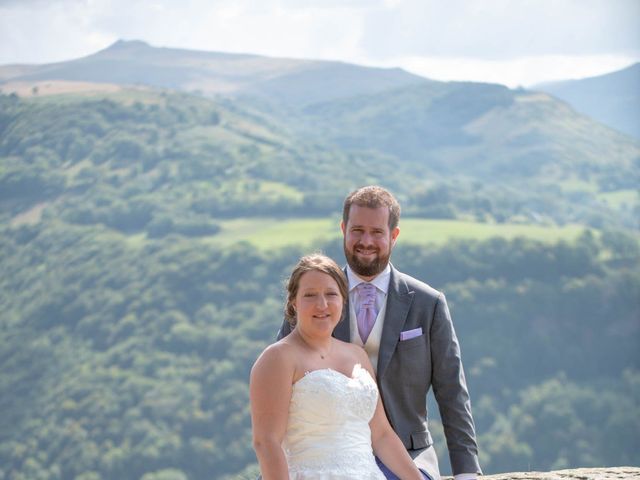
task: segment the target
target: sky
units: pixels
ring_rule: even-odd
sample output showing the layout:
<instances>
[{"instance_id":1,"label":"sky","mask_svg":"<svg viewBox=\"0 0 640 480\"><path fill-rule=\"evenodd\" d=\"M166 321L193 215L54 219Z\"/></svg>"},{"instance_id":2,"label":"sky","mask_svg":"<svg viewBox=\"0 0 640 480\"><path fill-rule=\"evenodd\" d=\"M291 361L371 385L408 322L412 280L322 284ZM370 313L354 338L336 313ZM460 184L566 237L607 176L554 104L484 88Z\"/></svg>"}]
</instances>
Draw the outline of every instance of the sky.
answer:
<instances>
[{"instance_id":1,"label":"sky","mask_svg":"<svg viewBox=\"0 0 640 480\"><path fill-rule=\"evenodd\" d=\"M152 45L212 51L262 54L266 56L335 60L370 66L398 67L435 80L463 80L499 83L512 87L533 85L541 82L594 76L620 69L640 60L640 0L0 0L0 65L19 63L50 63L90 55L120 39L145 41Z\"/></svg>"}]
</instances>

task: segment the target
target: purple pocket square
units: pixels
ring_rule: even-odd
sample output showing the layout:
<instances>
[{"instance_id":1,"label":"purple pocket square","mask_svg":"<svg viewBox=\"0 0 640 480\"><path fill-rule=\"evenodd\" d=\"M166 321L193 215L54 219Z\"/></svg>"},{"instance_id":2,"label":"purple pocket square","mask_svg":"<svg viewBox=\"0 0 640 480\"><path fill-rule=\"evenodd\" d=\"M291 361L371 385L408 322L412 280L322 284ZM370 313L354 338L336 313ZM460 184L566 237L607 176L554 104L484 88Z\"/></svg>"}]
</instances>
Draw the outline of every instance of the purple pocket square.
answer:
<instances>
[{"instance_id":1,"label":"purple pocket square","mask_svg":"<svg viewBox=\"0 0 640 480\"><path fill-rule=\"evenodd\" d=\"M422 328L417 328L410 330L401 332L400 337L400 341L405 341L422 335L423 331L422 332Z\"/></svg>"}]
</instances>

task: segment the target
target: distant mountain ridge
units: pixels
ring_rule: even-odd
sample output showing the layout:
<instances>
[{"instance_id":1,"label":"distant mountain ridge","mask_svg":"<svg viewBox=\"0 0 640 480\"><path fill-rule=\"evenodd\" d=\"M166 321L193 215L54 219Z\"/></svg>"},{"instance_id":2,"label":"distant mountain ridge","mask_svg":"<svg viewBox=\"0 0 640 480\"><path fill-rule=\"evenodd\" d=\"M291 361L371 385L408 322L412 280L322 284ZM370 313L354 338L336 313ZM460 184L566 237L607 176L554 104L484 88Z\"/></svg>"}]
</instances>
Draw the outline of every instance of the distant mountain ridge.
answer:
<instances>
[{"instance_id":1,"label":"distant mountain ridge","mask_svg":"<svg viewBox=\"0 0 640 480\"><path fill-rule=\"evenodd\" d=\"M43 65L0 65L0 87L19 82L63 81L86 82L126 86L139 85L193 92L208 96L247 96L253 99L261 99L269 106L301 108L313 105L365 95L374 95L400 88L454 84L483 84L476 82L437 82L408 72L399 68L381 68L361 66L337 61L332 61L268 57L254 54L227 53L152 46L140 40L119 40L106 48L83 58ZM535 85L530 89L548 93L570 104L575 110L636 139L640 138L640 62L623 70L596 77Z\"/></svg>"},{"instance_id":2,"label":"distant mountain ridge","mask_svg":"<svg viewBox=\"0 0 640 480\"><path fill-rule=\"evenodd\" d=\"M570 104L574 109L635 138L640 140L640 63L636 63L624 69L599 76L575 80L571 80L535 85L533 89L546 92Z\"/></svg>"},{"instance_id":3,"label":"distant mountain ridge","mask_svg":"<svg viewBox=\"0 0 640 480\"><path fill-rule=\"evenodd\" d=\"M247 54L209 52L151 46L144 42L119 40L107 48L89 56L74 60L44 65L12 65L0 67L0 82L56 80L66 80L130 85L141 84L155 87L197 92L208 95L225 94L248 94L286 102L323 101L355 95L374 93L391 88L425 82L428 80L397 68L388 69L358 66L341 62L276 58ZM317 90L309 82L320 78L323 85L317 85Z\"/></svg>"}]
</instances>

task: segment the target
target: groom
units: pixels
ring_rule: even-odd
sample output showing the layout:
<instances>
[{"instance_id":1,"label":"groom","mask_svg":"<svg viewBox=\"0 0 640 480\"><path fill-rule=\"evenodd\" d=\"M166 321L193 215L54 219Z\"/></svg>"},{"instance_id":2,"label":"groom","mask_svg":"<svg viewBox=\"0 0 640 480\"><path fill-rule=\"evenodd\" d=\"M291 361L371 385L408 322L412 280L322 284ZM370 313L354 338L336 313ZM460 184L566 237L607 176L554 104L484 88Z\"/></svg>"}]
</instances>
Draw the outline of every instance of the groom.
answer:
<instances>
[{"instance_id":1,"label":"groom","mask_svg":"<svg viewBox=\"0 0 640 480\"><path fill-rule=\"evenodd\" d=\"M398 271L388 262L399 233L400 206L391 193L379 186L367 186L354 191L345 199L341 227L344 239L344 251L347 262L346 272L349 283L349 297L343 318L334 331L335 338L363 346L376 370L377 381L385 410L391 424L419 468L433 480L440 478L437 458L427 423L427 392L432 387L438 404L447 441L452 470L456 480L472 480L480 473L474 427L459 346L444 295L426 284ZM289 323L284 321L277 338L285 337L290 331ZM386 478L397 478L382 465Z\"/></svg>"}]
</instances>

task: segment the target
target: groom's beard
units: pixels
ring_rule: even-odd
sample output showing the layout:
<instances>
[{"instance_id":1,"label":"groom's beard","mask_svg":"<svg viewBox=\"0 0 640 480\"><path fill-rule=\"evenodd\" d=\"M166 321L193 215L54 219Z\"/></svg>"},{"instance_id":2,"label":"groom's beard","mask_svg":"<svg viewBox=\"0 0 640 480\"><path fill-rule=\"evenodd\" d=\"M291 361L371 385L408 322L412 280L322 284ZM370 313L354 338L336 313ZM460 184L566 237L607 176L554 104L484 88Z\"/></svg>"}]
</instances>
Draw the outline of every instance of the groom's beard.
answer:
<instances>
[{"instance_id":1,"label":"groom's beard","mask_svg":"<svg viewBox=\"0 0 640 480\"><path fill-rule=\"evenodd\" d=\"M350 268L357 274L362 277L372 277L376 276L384 270L389 262L391 250L390 250L385 254L381 254L379 249L376 249L376 255L371 261L367 262L358 258L356 251L357 249L362 247L361 243L354 245L353 251L349 251L346 244L346 241L343 240L343 248L345 257Z\"/></svg>"}]
</instances>

